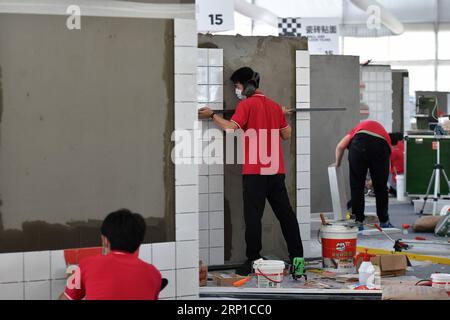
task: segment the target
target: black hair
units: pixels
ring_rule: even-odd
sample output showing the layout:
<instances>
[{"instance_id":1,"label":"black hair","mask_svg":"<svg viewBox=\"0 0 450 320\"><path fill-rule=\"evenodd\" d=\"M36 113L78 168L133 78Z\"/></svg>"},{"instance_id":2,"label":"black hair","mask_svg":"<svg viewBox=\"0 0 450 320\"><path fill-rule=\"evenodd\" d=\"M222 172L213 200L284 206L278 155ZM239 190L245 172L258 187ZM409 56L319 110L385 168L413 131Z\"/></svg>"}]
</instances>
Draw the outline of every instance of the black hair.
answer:
<instances>
[{"instance_id":1,"label":"black hair","mask_svg":"<svg viewBox=\"0 0 450 320\"><path fill-rule=\"evenodd\" d=\"M260 79L260 75L249 67L242 67L234 72L229 79L235 84L240 82L244 87L243 94L248 97L253 95L259 87Z\"/></svg>"},{"instance_id":2,"label":"black hair","mask_svg":"<svg viewBox=\"0 0 450 320\"><path fill-rule=\"evenodd\" d=\"M139 247L143 241L146 230L146 225L142 216L138 213L134 213L127 209L121 209L109 214L104 220L101 227L101 234L107 238L111 246L111 250L125 251L133 254Z\"/></svg>"},{"instance_id":3,"label":"black hair","mask_svg":"<svg viewBox=\"0 0 450 320\"><path fill-rule=\"evenodd\" d=\"M400 140L401 142L404 138L402 133L400 132L397 132L393 133L389 133L389 134L391 141L392 146L393 146L397 145Z\"/></svg>"},{"instance_id":4,"label":"black hair","mask_svg":"<svg viewBox=\"0 0 450 320\"><path fill-rule=\"evenodd\" d=\"M398 141L397 139L397 135L394 133L389 133L389 136L391 141L391 145L393 146L397 145Z\"/></svg>"}]
</instances>

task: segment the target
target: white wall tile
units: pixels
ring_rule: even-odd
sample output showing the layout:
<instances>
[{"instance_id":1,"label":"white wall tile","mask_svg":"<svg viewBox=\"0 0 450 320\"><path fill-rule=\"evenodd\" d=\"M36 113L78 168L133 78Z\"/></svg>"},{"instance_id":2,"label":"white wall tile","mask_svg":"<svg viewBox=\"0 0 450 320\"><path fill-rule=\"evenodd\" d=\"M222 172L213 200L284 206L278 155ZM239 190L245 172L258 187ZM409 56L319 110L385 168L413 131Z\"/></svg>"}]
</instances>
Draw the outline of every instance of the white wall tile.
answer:
<instances>
[{"instance_id":1,"label":"white wall tile","mask_svg":"<svg viewBox=\"0 0 450 320\"><path fill-rule=\"evenodd\" d=\"M179 102L175 104L175 129L179 130L181 129L192 130L195 128L195 124L198 120L197 109L197 104L190 102L181 103L183 102Z\"/></svg>"},{"instance_id":2,"label":"white wall tile","mask_svg":"<svg viewBox=\"0 0 450 320\"><path fill-rule=\"evenodd\" d=\"M199 176L199 193L202 194L209 193L209 177L207 176Z\"/></svg>"},{"instance_id":3,"label":"white wall tile","mask_svg":"<svg viewBox=\"0 0 450 320\"><path fill-rule=\"evenodd\" d=\"M209 210L209 194L200 194L199 197L199 212L208 212Z\"/></svg>"},{"instance_id":4,"label":"white wall tile","mask_svg":"<svg viewBox=\"0 0 450 320\"><path fill-rule=\"evenodd\" d=\"M46 280L50 280L50 251L41 251L37 252L24 252L24 277L25 281Z\"/></svg>"},{"instance_id":5,"label":"white wall tile","mask_svg":"<svg viewBox=\"0 0 450 320\"><path fill-rule=\"evenodd\" d=\"M200 85L207 85L208 83L208 72L209 68L207 67L199 67L201 66L197 67L197 84Z\"/></svg>"},{"instance_id":6,"label":"white wall tile","mask_svg":"<svg viewBox=\"0 0 450 320\"><path fill-rule=\"evenodd\" d=\"M207 212L202 212L200 213L199 214L199 230L208 230L209 228L209 213Z\"/></svg>"},{"instance_id":7,"label":"white wall tile","mask_svg":"<svg viewBox=\"0 0 450 320\"><path fill-rule=\"evenodd\" d=\"M296 84L299 85L310 85L310 69L308 68L296 68Z\"/></svg>"},{"instance_id":8,"label":"white wall tile","mask_svg":"<svg viewBox=\"0 0 450 320\"><path fill-rule=\"evenodd\" d=\"M214 230L210 230L210 247L223 247L224 245L224 229L212 229Z\"/></svg>"},{"instance_id":9,"label":"white wall tile","mask_svg":"<svg viewBox=\"0 0 450 320\"><path fill-rule=\"evenodd\" d=\"M208 53L209 49L201 48L200 49L199 47L198 52L197 66L207 67L209 63L208 62Z\"/></svg>"},{"instance_id":10,"label":"white wall tile","mask_svg":"<svg viewBox=\"0 0 450 320\"><path fill-rule=\"evenodd\" d=\"M198 268L177 270L177 291L176 289L177 296L183 296L194 295L198 293L199 287L199 273Z\"/></svg>"},{"instance_id":11,"label":"white wall tile","mask_svg":"<svg viewBox=\"0 0 450 320\"><path fill-rule=\"evenodd\" d=\"M311 185L310 172L297 172L297 189L310 189Z\"/></svg>"},{"instance_id":12,"label":"white wall tile","mask_svg":"<svg viewBox=\"0 0 450 320\"><path fill-rule=\"evenodd\" d=\"M209 265L209 248L200 248L199 251L199 258L204 264Z\"/></svg>"},{"instance_id":13,"label":"white wall tile","mask_svg":"<svg viewBox=\"0 0 450 320\"><path fill-rule=\"evenodd\" d=\"M5 253L0 255L0 283L15 282L24 281L24 258L23 253Z\"/></svg>"},{"instance_id":14,"label":"white wall tile","mask_svg":"<svg viewBox=\"0 0 450 320\"><path fill-rule=\"evenodd\" d=\"M310 155L311 153L311 145L310 147L311 138L309 137L299 137L301 138L297 138L297 154L300 155Z\"/></svg>"},{"instance_id":15,"label":"white wall tile","mask_svg":"<svg viewBox=\"0 0 450 320\"><path fill-rule=\"evenodd\" d=\"M209 58L209 66L223 66L223 49L210 49L208 50Z\"/></svg>"},{"instance_id":16,"label":"white wall tile","mask_svg":"<svg viewBox=\"0 0 450 320\"><path fill-rule=\"evenodd\" d=\"M207 230L200 230L199 233L199 247L202 248L208 248L209 246L209 229L205 229Z\"/></svg>"},{"instance_id":17,"label":"white wall tile","mask_svg":"<svg viewBox=\"0 0 450 320\"><path fill-rule=\"evenodd\" d=\"M213 164L209 166L209 174L212 175L224 174L224 165L222 164Z\"/></svg>"},{"instance_id":18,"label":"white wall tile","mask_svg":"<svg viewBox=\"0 0 450 320\"><path fill-rule=\"evenodd\" d=\"M152 244L152 254L153 264L160 270L171 270L175 269L175 245L174 241L169 243L156 243Z\"/></svg>"},{"instance_id":19,"label":"white wall tile","mask_svg":"<svg viewBox=\"0 0 450 320\"><path fill-rule=\"evenodd\" d=\"M318 258L317 256L313 256L311 248L311 241L302 241L303 249L304 253L304 257L307 258Z\"/></svg>"},{"instance_id":20,"label":"white wall tile","mask_svg":"<svg viewBox=\"0 0 450 320\"><path fill-rule=\"evenodd\" d=\"M142 244L139 249L139 259L140 259L145 262L151 264L153 263L152 254L152 244Z\"/></svg>"},{"instance_id":21,"label":"white wall tile","mask_svg":"<svg viewBox=\"0 0 450 320\"><path fill-rule=\"evenodd\" d=\"M222 103L223 101L223 85L209 85L209 90L208 88L209 94L209 102L218 103Z\"/></svg>"},{"instance_id":22,"label":"white wall tile","mask_svg":"<svg viewBox=\"0 0 450 320\"><path fill-rule=\"evenodd\" d=\"M24 296L25 300L50 300L50 282L48 279L47 281L43 281L27 282L24 283L24 292L25 292Z\"/></svg>"},{"instance_id":23,"label":"white wall tile","mask_svg":"<svg viewBox=\"0 0 450 320\"><path fill-rule=\"evenodd\" d=\"M310 102L310 87L308 86L297 86L296 89L296 96L297 102L301 102L299 103L306 102Z\"/></svg>"},{"instance_id":24,"label":"white wall tile","mask_svg":"<svg viewBox=\"0 0 450 320\"><path fill-rule=\"evenodd\" d=\"M199 169L199 175L204 176L210 175L209 174L209 165L205 164L206 163L202 163L198 165Z\"/></svg>"},{"instance_id":25,"label":"white wall tile","mask_svg":"<svg viewBox=\"0 0 450 320\"><path fill-rule=\"evenodd\" d=\"M307 241L311 240L311 229L310 224L299 224L300 232L302 240L303 241Z\"/></svg>"},{"instance_id":26,"label":"white wall tile","mask_svg":"<svg viewBox=\"0 0 450 320\"><path fill-rule=\"evenodd\" d=\"M66 270L67 268L64 256L64 250L58 250L54 251L50 251L50 265L51 279L65 279L67 276Z\"/></svg>"},{"instance_id":27,"label":"white wall tile","mask_svg":"<svg viewBox=\"0 0 450 320\"><path fill-rule=\"evenodd\" d=\"M310 125L311 121L309 120L297 120L297 137L310 137L311 133L311 130Z\"/></svg>"},{"instance_id":28,"label":"white wall tile","mask_svg":"<svg viewBox=\"0 0 450 320\"><path fill-rule=\"evenodd\" d=\"M224 179L223 175L213 175L209 176L209 192L212 193L220 193L224 192Z\"/></svg>"},{"instance_id":29,"label":"white wall tile","mask_svg":"<svg viewBox=\"0 0 450 320\"><path fill-rule=\"evenodd\" d=\"M198 180L199 166L196 164L179 164L175 166L175 175L176 185L178 186L185 185L183 186L190 185L196 185L198 184Z\"/></svg>"},{"instance_id":30,"label":"white wall tile","mask_svg":"<svg viewBox=\"0 0 450 320\"><path fill-rule=\"evenodd\" d=\"M175 63L174 68L175 70L175 74L189 74L196 73L197 61L198 52L197 54L197 48L193 47L175 47Z\"/></svg>"},{"instance_id":31,"label":"white wall tile","mask_svg":"<svg viewBox=\"0 0 450 320\"><path fill-rule=\"evenodd\" d=\"M307 68L311 67L310 66L310 56L309 51L305 50L297 50L296 53L296 67Z\"/></svg>"},{"instance_id":32,"label":"white wall tile","mask_svg":"<svg viewBox=\"0 0 450 320\"><path fill-rule=\"evenodd\" d=\"M0 300L23 300L24 298L24 285L23 281L18 283L7 283L1 284L0 282Z\"/></svg>"},{"instance_id":33,"label":"white wall tile","mask_svg":"<svg viewBox=\"0 0 450 320\"><path fill-rule=\"evenodd\" d=\"M191 213L187 214L180 214L176 216L176 241L193 240L198 240L199 234L199 220L198 213Z\"/></svg>"},{"instance_id":34,"label":"white wall tile","mask_svg":"<svg viewBox=\"0 0 450 320\"><path fill-rule=\"evenodd\" d=\"M210 248L210 265L223 265L224 263L224 247L221 247L217 248Z\"/></svg>"},{"instance_id":35,"label":"white wall tile","mask_svg":"<svg viewBox=\"0 0 450 320\"><path fill-rule=\"evenodd\" d=\"M222 193L219 193L215 194L210 194L209 197L209 211L223 211L224 209L224 194Z\"/></svg>"},{"instance_id":36,"label":"white wall tile","mask_svg":"<svg viewBox=\"0 0 450 320\"><path fill-rule=\"evenodd\" d=\"M203 85L203 84L201 85L197 85L197 99L199 103L203 103L207 104L207 103L209 100L209 86L207 85Z\"/></svg>"},{"instance_id":37,"label":"white wall tile","mask_svg":"<svg viewBox=\"0 0 450 320\"><path fill-rule=\"evenodd\" d=\"M210 229L224 229L224 213L223 211L221 212L210 212L209 215L209 225Z\"/></svg>"},{"instance_id":38,"label":"white wall tile","mask_svg":"<svg viewBox=\"0 0 450 320\"><path fill-rule=\"evenodd\" d=\"M63 280L51 280L51 299L54 300L58 300L60 296L64 291L66 286L66 279L61 279Z\"/></svg>"},{"instance_id":39,"label":"white wall tile","mask_svg":"<svg viewBox=\"0 0 450 320\"><path fill-rule=\"evenodd\" d=\"M175 75L175 102L197 102L197 96L196 75L187 75L183 74L181 75Z\"/></svg>"},{"instance_id":40,"label":"white wall tile","mask_svg":"<svg viewBox=\"0 0 450 320\"><path fill-rule=\"evenodd\" d=\"M311 221L311 215L310 211L311 211L310 207L297 207L297 217L298 223L303 224L309 224Z\"/></svg>"},{"instance_id":41,"label":"white wall tile","mask_svg":"<svg viewBox=\"0 0 450 320\"><path fill-rule=\"evenodd\" d=\"M199 241L182 241L176 243L176 265L177 269L183 268L187 268L198 267L199 261Z\"/></svg>"},{"instance_id":42,"label":"white wall tile","mask_svg":"<svg viewBox=\"0 0 450 320\"><path fill-rule=\"evenodd\" d=\"M195 20L179 19L175 19L174 26L175 40L174 42L175 46L189 46L198 47L198 41L196 21Z\"/></svg>"},{"instance_id":43,"label":"white wall tile","mask_svg":"<svg viewBox=\"0 0 450 320\"><path fill-rule=\"evenodd\" d=\"M209 84L216 85L223 85L223 67L209 67Z\"/></svg>"},{"instance_id":44,"label":"white wall tile","mask_svg":"<svg viewBox=\"0 0 450 320\"><path fill-rule=\"evenodd\" d=\"M301 190L297 190L297 206L301 207L304 206L310 206L311 201L310 200L310 190L308 189L305 189Z\"/></svg>"},{"instance_id":45,"label":"white wall tile","mask_svg":"<svg viewBox=\"0 0 450 320\"><path fill-rule=\"evenodd\" d=\"M310 155L297 155L297 171L299 172L310 171Z\"/></svg>"},{"instance_id":46,"label":"white wall tile","mask_svg":"<svg viewBox=\"0 0 450 320\"><path fill-rule=\"evenodd\" d=\"M215 102L217 103L210 102L212 103L208 103L208 106L213 110L222 110L223 108L223 102ZM211 121L210 122L211 124L217 128L219 127L214 123Z\"/></svg>"},{"instance_id":47,"label":"white wall tile","mask_svg":"<svg viewBox=\"0 0 450 320\"><path fill-rule=\"evenodd\" d=\"M199 204L196 200L199 196L198 195L198 186L176 186L176 213L194 213L198 212Z\"/></svg>"},{"instance_id":48,"label":"white wall tile","mask_svg":"<svg viewBox=\"0 0 450 320\"><path fill-rule=\"evenodd\" d=\"M176 295L176 275L175 270L169 270L167 271L161 271L161 273L162 277L167 279L168 281L168 285L160 292L159 297L160 299L169 298L174 298Z\"/></svg>"}]
</instances>

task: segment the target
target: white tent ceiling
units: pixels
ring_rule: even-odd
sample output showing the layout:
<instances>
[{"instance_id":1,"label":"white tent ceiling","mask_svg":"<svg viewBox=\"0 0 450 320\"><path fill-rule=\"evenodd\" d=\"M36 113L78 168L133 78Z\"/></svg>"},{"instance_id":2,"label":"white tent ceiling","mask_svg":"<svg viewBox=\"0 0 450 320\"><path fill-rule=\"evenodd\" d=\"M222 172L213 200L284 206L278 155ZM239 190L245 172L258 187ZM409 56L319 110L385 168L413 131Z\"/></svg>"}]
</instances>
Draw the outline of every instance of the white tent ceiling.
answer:
<instances>
[{"instance_id":1,"label":"white tent ceiling","mask_svg":"<svg viewBox=\"0 0 450 320\"><path fill-rule=\"evenodd\" d=\"M350 0L255 0L255 4L270 10L281 17L295 16L302 17L341 17L344 24L365 24L368 15L351 3ZM400 21L406 24L415 23L433 23L437 21L442 22L450 22L450 0L378 0L379 3L394 14ZM439 9L436 9L437 4Z\"/></svg>"}]
</instances>

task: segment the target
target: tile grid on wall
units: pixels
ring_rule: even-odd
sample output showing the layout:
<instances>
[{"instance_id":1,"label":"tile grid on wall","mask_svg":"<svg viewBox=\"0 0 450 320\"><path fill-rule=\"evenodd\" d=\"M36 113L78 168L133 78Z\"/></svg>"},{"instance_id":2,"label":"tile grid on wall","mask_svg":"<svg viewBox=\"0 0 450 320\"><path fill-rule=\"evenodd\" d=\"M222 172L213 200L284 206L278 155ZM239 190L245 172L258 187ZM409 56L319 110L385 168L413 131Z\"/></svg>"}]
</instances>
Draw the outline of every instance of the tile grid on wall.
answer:
<instances>
[{"instance_id":1,"label":"tile grid on wall","mask_svg":"<svg viewBox=\"0 0 450 320\"><path fill-rule=\"evenodd\" d=\"M224 177L223 164L219 163L210 164L212 159L206 151L202 158L204 162L200 165L199 176L199 224L200 258L203 262L209 265L224 265ZM208 106L213 109L223 109L223 49L198 49L197 72L197 91L198 107ZM223 150L223 135L221 131L211 120L199 122L202 132L202 149L208 151L207 147L215 138L215 145L218 149ZM216 130L213 138L209 130ZM224 159L217 154L216 158Z\"/></svg>"},{"instance_id":2,"label":"tile grid on wall","mask_svg":"<svg viewBox=\"0 0 450 320\"><path fill-rule=\"evenodd\" d=\"M393 120L392 115L393 111L392 104L392 72L390 66L361 66L361 77L363 86L362 91L362 101L368 105L369 109L369 119L375 120L381 123L389 133L392 131L392 124Z\"/></svg>"},{"instance_id":3,"label":"tile grid on wall","mask_svg":"<svg viewBox=\"0 0 450 320\"><path fill-rule=\"evenodd\" d=\"M310 112L297 112L296 116L297 162L297 217L303 244L305 258L311 255L310 245L311 235L311 202L310 198L311 188L311 178L310 174L311 170L311 148L310 144L311 140L311 119ZM296 50L296 94L297 108L310 108L310 56L308 51L302 50Z\"/></svg>"},{"instance_id":4,"label":"tile grid on wall","mask_svg":"<svg viewBox=\"0 0 450 320\"><path fill-rule=\"evenodd\" d=\"M193 299L198 298L198 251L198 166L194 164L175 165L176 227L176 242L146 244L141 246L139 257L146 262L154 264L169 281L168 286L160 294L160 299ZM0 300L8 299L17 300L27 299L40 300L57 299L64 289L66 281L66 268L63 249L54 251L26 252L0 254ZM187 20L175 19L175 129L194 130L197 116L196 80L197 33L195 20ZM192 159L199 155L192 154Z\"/></svg>"},{"instance_id":5,"label":"tile grid on wall","mask_svg":"<svg viewBox=\"0 0 450 320\"><path fill-rule=\"evenodd\" d=\"M170 275L175 276L173 284L175 296L162 292L161 297L181 299L188 296L198 297L199 283L199 271L198 267L199 257L199 240L198 225L199 221L198 180L198 164L192 160L200 158L199 148L190 156L191 164L175 165L176 190L175 195L176 200L175 211L176 217L175 221L176 227L175 260L174 271ZM187 20L175 19L175 130L190 130L194 135L193 143L197 144L201 142L198 134L195 135L197 114L197 102L196 89L197 77L196 73L197 49L197 28L195 20ZM154 247L159 245L154 243ZM155 251L153 250L153 260Z\"/></svg>"}]
</instances>

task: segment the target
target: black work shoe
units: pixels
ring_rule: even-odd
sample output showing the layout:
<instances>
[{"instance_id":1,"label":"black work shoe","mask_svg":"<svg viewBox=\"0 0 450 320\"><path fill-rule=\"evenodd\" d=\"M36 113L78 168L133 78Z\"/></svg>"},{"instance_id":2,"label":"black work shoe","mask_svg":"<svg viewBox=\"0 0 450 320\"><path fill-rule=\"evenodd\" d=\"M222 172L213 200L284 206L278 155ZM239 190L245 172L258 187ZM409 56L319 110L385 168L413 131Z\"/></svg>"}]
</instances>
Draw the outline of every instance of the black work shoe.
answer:
<instances>
[{"instance_id":1,"label":"black work shoe","mask_svg":"<svg viewBox=\"0 0 450 320\"><path fill-rule=\"evenodd\" d=\"M252 267L253 261L249 260L246 261L246 262L236 269L236 274L240 275L241 276L247 276L251 274L253 270L253 265Z\"/></svg>"}]
</instances>

